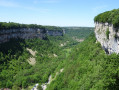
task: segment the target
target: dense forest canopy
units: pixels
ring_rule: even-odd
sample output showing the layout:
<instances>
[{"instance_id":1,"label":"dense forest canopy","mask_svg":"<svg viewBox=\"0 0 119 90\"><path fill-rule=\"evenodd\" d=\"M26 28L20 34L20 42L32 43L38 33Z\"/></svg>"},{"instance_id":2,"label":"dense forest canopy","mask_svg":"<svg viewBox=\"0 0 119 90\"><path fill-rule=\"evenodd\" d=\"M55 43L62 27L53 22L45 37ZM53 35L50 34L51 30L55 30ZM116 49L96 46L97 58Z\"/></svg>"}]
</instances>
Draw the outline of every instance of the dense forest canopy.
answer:
<instances>
[{"instance_id":1,"label":"dense forest canopy","mask_svg":"<svg viewBox=\"0 0 119 90\"><path fill-rule=\"evenodd\" d=\"M36 28L48 30L63 30L59 27L53 26L45 26L34 24L21 24L12 22L6 23L8 22L0 22L0 30L4 30L13 29L28 28Z\"/></svg>"},{"instance_id":2,"label":"dense forest canopy","mask_svg":"<svg viewBox=\"0 0 119 90\"><path fill-rule=\"evenodd\" d=\"M107 11L98 15L94 18L94 21L97 22L106 23L107 22L114 25L114 27L119 27L119 9L114 9L110 11Z\"/></svg>"},{"instance_id":3,"label":"dense forest canopy","mask_svg":"<svg viewBox=\"0 0 119 90\"><path fill-rule=\"evenodd\" d=\"M84 39L90 35L94 30L94 27L61 27L65 30L65 34L69 36L70 37L74 37L80 39Z\"/></svg>"},{"instance_id":4,"label":"dense forest canopy","mask_svg":"<svg viewBox=\"0 0 119 90\"><path fill-rule=\"evenodd\" d=\"M73 48L72 49L69 56L66 59L63 65L64 69L64 70L61 74L57 76L55 80L49 85L48 86L47 90L119 90L119 55L113 54L109 55L105 54L105 52L102 48L99 42L96 43L96 39L94 35L95 34L91 34L87 39L78 45L77 45Z\"/></svg>"},{"instance_id":5,"label":"dense forest canopy","mask_svg":"<svg viewBox=\"0 0 119 90\"><path fill-rule=\"evenodd\" d=\"M77 32L79 33L81 29L77 31L75 30L67 29L66 32L66 33L68 33L63 36L54 36L56 37L51 36L47 36L47 40L42 40L38 38L30 39L15 39L15 38L10 40L10 41L3 43L0 44L0 89L3 88L9 88L13 90L18 90L22 88L24 90L31 90L32 87L33 89L34 84L39 83L39 86L41 86L41 84L45 83L48 81L48 77L51 75L53 76L54 74L64 67L64 63L70 54L73 47L75 47L79 42L78 42L71 37L77 36L78 39L78 35ZM35 56L33 56L28 52L27 48L28 48L34 51L38 51L37 52ZM35 58L36 63L33 65L29 64L28 60L31 58ZM90 30L91 29L85 28L86 30L82 29L83 33L86 33L86 35L89 35ZM84 36L79 34L80 38L84 38ZM89 31L87 31L88 29ZM41 88L40 90L42 90Z\"/></svg>"}]
</instances>

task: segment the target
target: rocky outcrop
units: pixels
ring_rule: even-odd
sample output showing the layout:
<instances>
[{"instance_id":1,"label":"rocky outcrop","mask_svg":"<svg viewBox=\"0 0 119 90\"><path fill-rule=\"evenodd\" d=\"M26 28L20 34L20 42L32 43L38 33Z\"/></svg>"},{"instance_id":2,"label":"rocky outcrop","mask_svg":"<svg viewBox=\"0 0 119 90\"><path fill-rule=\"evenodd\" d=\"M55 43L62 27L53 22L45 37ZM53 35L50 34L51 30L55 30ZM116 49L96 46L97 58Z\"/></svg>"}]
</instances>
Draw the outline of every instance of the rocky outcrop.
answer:
<instances>
[{"instance_id":1,"label":"rocky outcrop","mask_svg":"<svg viewBox=\"0 0 119 90\"><path fill-rule=\"evenodd\" d=\"M9 41L11 38L19 38L26 39L37 38L35 37L42 38L46 36L43 34L43 32L45 30L39 29L25 28L20 28L22 29L17 29L5 30L1 30L0 33L0 43Z\"/></svg>"},{"instance_id":2,"label":"rocky outcrop","mask_svg":"<svg viewBox=\"0 0 119 90\"><path fill-rule=\"evenodd\" d=\"M98 41L102 44L101 45L106 52L107 53L109 54L114 53L119 53L119 31L118 33L119 28L114 28L113 24L105 23L101 23L95 22L95 34L97 41Z\"/></svg>"},{"instance_id":3,"label":"rocky outcrop","mask_svg":"<svg viewBox=\"0 0 119 90\"><path fill-rule=\"evenodd\" d=\"M46 34L47 32L47 35L52 36L63 36L63 34L64 34L62 30L47 30Z\"/></svg>"},{"instance_id":4,"label":"rocky outcrop","mask_svg":"<svg viewBox=\"0 0 119 90\"><path fill-rule=\"evenodd\" d=\"M21 28L19 29L14 29L4 30L0 30L0 43L6 42L10 40L12 38L19 38L26 39L39 38L43 39L44 38L48 35L53 36L62 36L63 34L63 30L55 30L57 31L53 30L48 30L36 28Z\"/></svg>"}]
</instances>

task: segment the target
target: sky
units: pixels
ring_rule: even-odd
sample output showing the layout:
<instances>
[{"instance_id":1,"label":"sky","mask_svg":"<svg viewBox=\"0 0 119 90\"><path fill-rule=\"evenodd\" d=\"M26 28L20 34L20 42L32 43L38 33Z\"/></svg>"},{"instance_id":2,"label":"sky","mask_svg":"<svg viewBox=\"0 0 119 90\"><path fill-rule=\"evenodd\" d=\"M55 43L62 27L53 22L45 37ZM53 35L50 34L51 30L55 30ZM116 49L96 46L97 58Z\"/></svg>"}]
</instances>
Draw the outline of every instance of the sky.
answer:
<instances>
[{"instance_id":1,"label":"sky","mask_svg":"<svg viewBox=\"0 0 119 90\"><path fill-rule=\"evenodd\" d=\"M114 9L118 9L119 7L119 0L0 0L0 22L14 22L28 24L35 24L44 25L61 26L79 26L94 27L94 17L99 14L103 12L108 11Z\"/></svg>"}]
</instances>

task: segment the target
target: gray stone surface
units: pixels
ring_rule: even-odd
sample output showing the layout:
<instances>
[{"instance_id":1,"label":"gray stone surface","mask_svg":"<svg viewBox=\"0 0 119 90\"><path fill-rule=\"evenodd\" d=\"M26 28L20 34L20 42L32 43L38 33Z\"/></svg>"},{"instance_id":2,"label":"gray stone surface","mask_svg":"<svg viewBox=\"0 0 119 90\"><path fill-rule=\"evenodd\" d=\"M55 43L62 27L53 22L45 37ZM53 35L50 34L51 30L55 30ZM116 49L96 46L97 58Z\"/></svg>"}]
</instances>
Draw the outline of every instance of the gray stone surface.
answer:
<instances>
[{"instance_id":1,"label":"gray stone surface","mask_svg":"<svg viewBox=\"0 0 119 90\"><path fill-rule=\"evenodd\" d=\"M114 53L119 53L119 30L118 32L119 28L115 28L114 29L113 24L105 23L101 23L95 22L95 34L97 41L98 41L102 44L101 45L106 52L107 53L109 54ZM107 38L106 33L107 29L109 29L109 33L110 31L109 35L109 39Z\"/></svg>"},{"instance_id":2,"label":"gray stone surface","mask_svg":"<svg viewBox=\"0 0 119 90\"><path fill-rule=\"evenodd\" d=\"M40 29L26 28L19 28L21 29L16 29L4 30L0 30L0 43L7 42L8 41L12 38L17 38L28 39L37 38L41 38L42 39L46 37L46 35L53 36L62 36L63 34L63 30L46 30Z\"/></svg>"},{"instance_id":3,"label":"gray stone surface","mask_svg":"<svg viewBox=\"0 0 119 90\"><path fill-rule=\"evenodd\" d=\"M63 31L62 30L58 31L60 30L47 30L47 35L52 36L63 36Z\"/></svg>"}]
</instances>

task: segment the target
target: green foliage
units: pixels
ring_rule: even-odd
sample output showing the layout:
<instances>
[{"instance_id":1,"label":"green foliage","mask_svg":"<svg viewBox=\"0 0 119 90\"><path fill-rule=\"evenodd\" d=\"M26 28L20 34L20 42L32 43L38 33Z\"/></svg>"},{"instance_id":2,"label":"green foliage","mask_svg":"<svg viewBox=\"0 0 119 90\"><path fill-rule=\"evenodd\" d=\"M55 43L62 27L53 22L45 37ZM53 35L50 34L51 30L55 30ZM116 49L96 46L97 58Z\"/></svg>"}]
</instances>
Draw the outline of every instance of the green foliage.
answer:
<instances>
[{"instance_id":1,"label":"green foliage","mask_svg":"<svg viewBox=\"0 0 119 90\"><path fill-rule=\"evenodd\" d=\"M12 84L12 83L9 79L6 84L6 87L11 88Z\"/></svg>"},{"instance_id":2,"label":"green foliage","mask_svg":"<svg viewBox=\"0 0 119 90\"><path fill-rule=\"evenodd\" d=\"M114 25L114 27L119 27L119 9L113 9L115 10L108 11L100 14L95 17L94 20L96 22L106 23L107 22Z\"/></svg>"},{"instance_id":3,"label":"green foliage","mask_svg":"<svg viewBox=\"0 0 119 90\"><path fill-rule=\"evenodd\" d=\"M106 55L104 51L103 49L102 51L101 45L98 43L96 43L96 39L93 34L92 36L91 36L83 42L78 45L74 48L64 64L64 71L59 75L57 77L48 87L47 90L118 90L119 88L119 65L119 55L114 54L110 55Z\"/></svg>"},{"instance_id":4,"label":"green foliage","mask_svg":"<svg viewBox=\"0 0 119 90\"><path fill-rule=\"evenodd\" d=\"M37 88L39 90L43 90L41 86L41 84L40 82Z\"/></svg>"},{"instance_id":5,"label":"green foliage","mask_svg":"<svg viewBox=\"0 0 119 90\"><path fill-rule=\"evenodd\" d=\"M116 40L118 38L117 34L115 34L114 37Z\"/></svg>"},{"instance_id":6,"label":"green foliage","mask_svg":"<svg viewBox=\"0 0 119 90\"><path fill-rule=\"evenodd\" d=\"M50 30L63 30L59 27L51 26L45 26L44 25L45 29Z\"/></svg>"},{"instance_id":7,"label":"green foliage","mask_svg":"<svg viewBox=\"0 0 119 90\"><path fill-rule=\"evenodd\" d=\"M89 37L83 42L77 45L73 43L76 43L71 38L75 36L75 35L79 38L86 38L86 37L82 35L81 37L76 34L80 32L80 30L75 32L71 34L69 29L66 31L70 35L62 36L53 37L49 36L48 35L47 40L33 39L26 40L18 39L12 39L8 42L1 44L0 45L0 57L0 88L7 88L5 87L11 88L14 90L19 90L25 88L29 86L33 86L34 84L39 83L39 87L37 88L42 89L41 84L47 82L50 75L54 75L54 78L56 74L61 68L64 68L63 72L58 74L54 80L48 86L47 90L87 90L114 90L112 89L118 90L119 88L119 55L114 54L110 55L106 55L99 42L97 44L95 39L94 34ZM36 63L34 66L30 65L27 61L30 56L31 56L29 52L25 48L29 48L35 51L36 49L37 53L35 57L36 59ZM66 46L62 47L60 45L61 43L65 43L67 42ZM57 57L54 57L53 54L57 54ZM81 32L86 33L86 31L83 32L84 28ZM70 37L68 36L73 36L72 37L68 38ZM90 34L86 34L87 36ZM88 31L90 32L94 31L92 30L93 31Z\"/></svg>"},{"instance_id":8,"label":"green foliage","mask_svg":"<svg viewBox=\"0 0 119 90\"><path fill-rule=\"evenodd\" d=\"M19 87L16 85L15 84L12 88L12 90L21 90L20 87Z\"/></svg>"},{"instance_id":9,"label":"green foliage","mask_svg":"<svg viewBox=\"0 0 119 90\"><path fill-rule=\"evenodd\" d=\"M18 39L12 39L8 42L0 44L0 81L0 88L4 88L8 87L9 88L13 88L13 90L16 88L19 90L19 88L26 88L30 85L32 85L36 83L43 83L47 82L49 75L54 72L54 71L59 64L64 60L65 56L64 51L63 53L63 48L60 47L60 43L63 43L70 39L62 37L63 36L59 36L57 37L48 37L48 39L47 40L33 39L26 40ZM33 66L30 65L27 60L28 60L29 57L31 57L30 53L25 49L28 48L29 48L35 51L36 49L37 53L35 57L37 63ZM59 57L54 57L53 54L55 54Z\"/></svg>"},{"instance_id":10,"label":"green foliage","mask_svg":"<svg viewBox=\"0 0 119 90\"><path fill-rule=\"evenodd\" d=\"M63 27L63 29L64 29L67 36L70 37L74 37L80 39L84 39L90 35L94 30L94 28L92 27Z\"/></svg>"},{"instance_id":11,"label":"green foliage","mask_svg":"<svg viewBox=\"0 0 119 90\"><path fill-rule=\"evenodd\" d=\"M45 30L63 30L59 27L53 26L45 26L34 24L22 24L11 22L8 23L4 22L0 22L0 30L5 30L14 29L27 28L39 28Z\"/></svg>"},{"instance_id":12,"label":"green foliage","mask_svg":"<svg viewBox=\"0 0 119 90\"><path fill-rule=\"evenodd\" d=\"M106 36L108 40L109 39L109 35L110 33L109 28L107 28L106 32Z\"/></svg>"}]
</instances>

